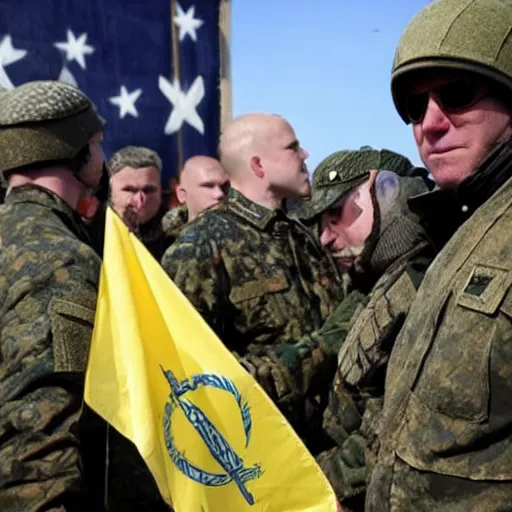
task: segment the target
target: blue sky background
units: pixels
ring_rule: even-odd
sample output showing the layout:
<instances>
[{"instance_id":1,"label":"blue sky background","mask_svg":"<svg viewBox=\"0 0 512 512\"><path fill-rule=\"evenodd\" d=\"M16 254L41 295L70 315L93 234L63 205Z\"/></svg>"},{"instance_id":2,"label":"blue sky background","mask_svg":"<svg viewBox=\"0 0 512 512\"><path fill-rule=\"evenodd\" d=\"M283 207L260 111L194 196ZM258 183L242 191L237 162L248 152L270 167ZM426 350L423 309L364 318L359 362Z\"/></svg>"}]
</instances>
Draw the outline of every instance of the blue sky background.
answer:
<instances>
[{"instance_id":1,"label":"blue sky background","mask_svg":"<svg viewBox=\"0 0 512 512\"><path fill-rule=\"evenodd\" d=\"M390 92L390 74L395 48L402 32L414 14L427 4L428 0L232 0L232 87L234 115L257 111L278 113L289 120L303 146L310 154L307 164L311 172L327 154L340 149L356 149L363 145L391 149L405 154L416 164L420 164L410 127L403 123L394 109Z\"/></svg>"}]
</instances>

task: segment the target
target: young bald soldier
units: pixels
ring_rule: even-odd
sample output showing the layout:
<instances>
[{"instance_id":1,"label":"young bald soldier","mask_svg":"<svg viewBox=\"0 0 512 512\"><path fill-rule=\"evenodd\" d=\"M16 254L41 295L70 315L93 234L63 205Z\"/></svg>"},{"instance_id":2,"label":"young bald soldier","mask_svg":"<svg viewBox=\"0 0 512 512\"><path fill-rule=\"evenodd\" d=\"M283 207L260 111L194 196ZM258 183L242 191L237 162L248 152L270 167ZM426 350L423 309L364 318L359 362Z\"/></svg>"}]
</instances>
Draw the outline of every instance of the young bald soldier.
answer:
<instances>
[{"instance_id":1,"label":"young bald soldier","mask_svg":"<svg viewBox=\"0 0 512 512\"><path fill-rule=\"evenodd\" d=\"M312 393L312 352L285 354L280 350L320 327L342 297L340 276L330 256L300 223L289 218L283 209L285 198L308 196L311 190L305 162L308 154L301 146L291 125L280 116L267 114L248 114L235 119L226 126L220 142L221 162L231 181L231 189L225 201L218 207L205 212L183 230L173 246L165 253L162 262L163 267L225 344L256 377L302 436L308 438L308 429L314 418L321 423L321 411L326 403L319 404L313 397L320 393ZM321 438L310 433L310 449ZM329 377L325 377L324 399L327 395ZM302 366L305 357L310 363ZM315 361L322 360L320 353Z\"/></svg>"}]
</instances>

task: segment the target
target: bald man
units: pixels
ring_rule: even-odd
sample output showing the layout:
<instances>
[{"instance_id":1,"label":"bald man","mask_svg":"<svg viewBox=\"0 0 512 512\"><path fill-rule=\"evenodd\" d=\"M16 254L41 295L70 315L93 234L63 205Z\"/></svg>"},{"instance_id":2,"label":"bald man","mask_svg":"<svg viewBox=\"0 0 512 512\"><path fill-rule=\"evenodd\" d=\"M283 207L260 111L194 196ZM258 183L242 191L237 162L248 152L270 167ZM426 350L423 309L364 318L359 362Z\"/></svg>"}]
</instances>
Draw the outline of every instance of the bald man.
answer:
<instances>
[{"instance_id":1,"label":"bald man","mask_svg":"<svg viewBox=\"0 0 512 512\"><path fill-rule=\"evenodd\" d=\"M267 114L249 114L235 119L226 126L220 141L221 163L229 176L231 188L225 200L216 208L206 211L182 230L177 240L165 253L162 260L163 267L225 344L264 387L311 449L319 437L312 427L324 405L308 398L326 395L331 379L325 378L325 389L317 389L312 367L319 369L328 358L316 347L296 348L293 343L319 328L341 298L341 281L336 268L328 254L300 223L289 218L283 209L285 199L305 197L311 192L305 160L309 156L301 146L290 123L278 116Z\"/></svg>"},{"instance_id":2,"label":"bald man","mask_svg":"<svg viewBox=\"0 0 512 512\"><path fill-rule=\"evenodd\" d=\"M189 222L195 219L200 212L221 202L225 195L229 186L229 178L221 164L218 160L208 156L197 155L190 158L186 161L179 178L179 184L176 190L178 201L187 207Z\"/></svg>"},{"instance_id":3,"label":"bald man","mask_svg":"<svg viewBox=\"0 0 512 512\"><path fill-rule=\"evenodd\" d=\"M179 175L179 183L176 189L176 193L180 206L172 209L166 213L162 221L162 228L171 244L177 238L180 232L187 223L192 221L204 210L220 203L224 198L229 187L229 178L219 160L208 156L196 155L186 161Z\"/></svg>"}]
</instances>

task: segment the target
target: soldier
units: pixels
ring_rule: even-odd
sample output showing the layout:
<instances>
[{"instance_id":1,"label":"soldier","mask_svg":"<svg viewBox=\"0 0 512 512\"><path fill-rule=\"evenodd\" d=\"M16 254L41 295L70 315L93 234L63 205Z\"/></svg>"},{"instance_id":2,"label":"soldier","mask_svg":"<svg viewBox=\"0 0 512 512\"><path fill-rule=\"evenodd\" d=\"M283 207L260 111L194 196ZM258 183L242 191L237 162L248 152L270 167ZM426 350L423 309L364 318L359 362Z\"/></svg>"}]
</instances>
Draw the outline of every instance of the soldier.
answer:
<instances>
[{"instance_id":1,"label":"soldier","mask_svg":"<svg viewBox=\"0 0 512 512\"><path fill-rule=\"evenodd\" d=\"M417 217L408 210L407 202L409 198L428 191L427 184L418 168L414 172L411 162L403 156L387 150L378 151L365 147L355 151L339 151L329 156L320 163L313 176L312 195L308 208L310 218L320 217L322 244L331 250L340 268L350 275L353 290L338 308L345 306L346 323L332 326L328 323L315 335L324 337L323 343L328 344L330 339L339 346L338 366L328 406L324 414L324 429L337 442L335 447L316 458L330 481L345 510L363 510L368 465L375 458L374 425L378 422L384 391L384 375L394 337L401 327L417 289L434 255Z\"/></svg>"},{"instance_id":2,"label":"soldier","mask_svg":"<svg viewBox=\"0 0 512 512\"><path fill-rule=\"evenodd\" d=\"M186 161L179 175L179 183L176 190L177 198L181 206L172 209L164 216L162 224L168 240L173 243L185 225L195 219L199 213L206 209L218 204L223 200L229 187L229 180L227 174L218 160L208 156L196 155Z\"/></svg>"},{"instance_id":3,"label":"soldier","mask_svg":"<svg viewBox=\"0 0 512 512\"><path fill-rule=\"evenodd\" d=\"M366 506L370 512L429 510L456 512L460 511L509 510L512 502L512 410L510 406L512 391L512 275L510 258L512 207L512 115L510 99L512 90L512 3L504 0L439 0L430 4L413 19L401 37L394 61L391 82L394 103L404 122L412 124L412 131L422 159L442 190L422 199L422 206L427 212L438 210L440 197L447 193L451 200L443 207L445 244L423 280L389 361L383 415L379 429L380 451L367 493Z\"/></svg>"},{"instance_id":4,"label":"soldier","mask_svg":"<svg viewBox=\"0 0 512 512\"><path fill-rule=\"evenodd\" d=\"M289 346L303 335L320 327L342 296L340 278L332 260L319 244L301 224L290 219L282 209L284 198L310 195L310 185L305 160L308 155L300 145L290 124L280 116L264 114L248 114L233 120L225 129L220 142L221 162L231 181L231 189L226 199L218 208L207 210L183 230L174 244L165 253L162 262L163 267L229 349L237 353L243 364L250 369L301 435L306 436L305 396L309 389L309 375L302 375L298 353L284 354L287 363L273 357L275 346ZM309 419L325 406L307 402L312 411ZM326 390L329 382L325 376Z\"/></svg>"},{"instance_id":5,"label":"soldier","mask_svg":"<svg viewBox=\"0 0 512 512\"><path fill-rule=\"evenodd\" d=\"M146 147L126 146L115 153L109 161L110 187L110 203L113 208L138 236L155 258L159 260L170 243L165 237L162 227L162 219L166 211L162 202L161 174L162 164L160 157L156 152Z\"/></svg>"},{"instance_id":6,"label":"soldier","mask_svg":"<svg viewBox=\"0 0 512 512\"><path fill-rule=\"evenodd\" d=\"M90 241L77 209L80 200L87 197L99 187L104 165L104 154L101 146L103 123L88 98L75 88L61 82L28 82L3 96L0 111L0 171L8 181L8 193L0 214L1 245L0 260L1 299L0 330L1 357L0 364L0 509L12 511L61 510L91 510L98 505L87 491L83 472L78 423L83 397L83 377L93 325L101 259L90 246Z\"/></svg>"}]
</instances>

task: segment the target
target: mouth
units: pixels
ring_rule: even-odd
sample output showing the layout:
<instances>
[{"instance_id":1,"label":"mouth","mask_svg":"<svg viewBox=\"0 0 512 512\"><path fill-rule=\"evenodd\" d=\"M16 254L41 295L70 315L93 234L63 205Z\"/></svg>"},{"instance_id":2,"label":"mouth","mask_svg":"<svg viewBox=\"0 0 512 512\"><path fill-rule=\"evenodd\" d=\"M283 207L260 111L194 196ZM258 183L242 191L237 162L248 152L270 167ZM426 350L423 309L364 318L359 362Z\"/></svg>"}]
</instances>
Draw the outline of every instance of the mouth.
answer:
<instances>
[{"instance_id":1,"label":"mouth","mask_svg":"<svg viewBox=\"0 0 512 512\"><path fill-rule=\"evenodd\" d=\"M428 156L436 156L443 155L456 150L461 149L460 147L456 146L453 147L437 148L428 151Z\"/></svg>"},{"instance_id":2,"label":"mouth","mask_svg":"<svg viewBox=\"0 0 512 512\"><path fill-rule=\"evenodd\" d=\"M332 257L341 262L345 262L350 263L348 262L353 262L355 258L355 256L350 256L346 255L346 252L342 251L338 251L340 252L335 252L331 253Z\"/></svg>"}]
</instances>

